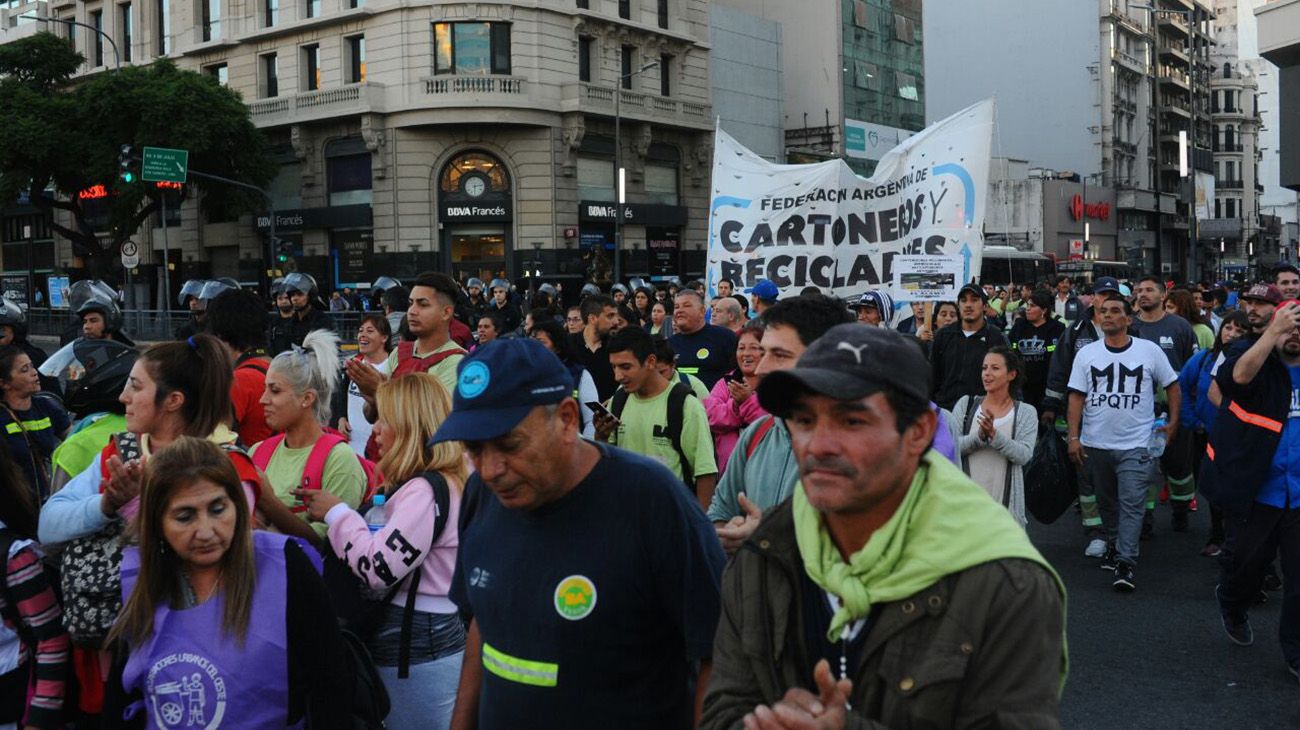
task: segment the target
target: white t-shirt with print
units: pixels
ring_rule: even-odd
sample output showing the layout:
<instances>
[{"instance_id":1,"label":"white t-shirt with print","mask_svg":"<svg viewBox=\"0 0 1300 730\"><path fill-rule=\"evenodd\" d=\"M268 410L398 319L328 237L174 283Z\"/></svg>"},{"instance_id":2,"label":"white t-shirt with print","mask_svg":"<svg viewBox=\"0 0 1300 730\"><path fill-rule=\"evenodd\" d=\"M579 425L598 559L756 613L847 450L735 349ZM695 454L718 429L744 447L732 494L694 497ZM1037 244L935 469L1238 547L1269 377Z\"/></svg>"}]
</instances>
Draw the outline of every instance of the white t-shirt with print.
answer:
<instances>
[{"instance_id":1,"label":"white t-shirt with print","mask_svg":"<svg viewBox=\"0 0 1300 730\"><path fill-rule=\"evenodd\" d=\"M1167 387L1176 382L1178 377L1161 348L1152 342L1138 338L1130 338L1129 345L1116 351L1100 340L1081 348L1076 356L1068 384L1069 390L1084 393L1084 410L1080 438L1085 447L1113 450L1143 448L1148 444L1155 418L1156 386Z\"/></svg>"}]
</instances>

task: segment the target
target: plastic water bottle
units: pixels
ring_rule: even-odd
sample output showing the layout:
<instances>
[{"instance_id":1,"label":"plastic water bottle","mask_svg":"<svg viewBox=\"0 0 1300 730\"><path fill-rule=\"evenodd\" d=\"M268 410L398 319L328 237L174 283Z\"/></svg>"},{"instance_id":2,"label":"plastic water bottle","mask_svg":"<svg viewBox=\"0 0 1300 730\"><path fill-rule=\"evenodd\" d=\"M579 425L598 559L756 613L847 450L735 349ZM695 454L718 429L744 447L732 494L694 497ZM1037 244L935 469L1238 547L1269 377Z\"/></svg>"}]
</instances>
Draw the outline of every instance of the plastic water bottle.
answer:
<instances>
[{"instance_id":1,"label":"plastic water bottle","mask_svg":"<svg viewBox=\"0 0 1300 730\"><path fill-rule=\"evenodd\" d=\"M385 504L386 500L384 494L377 494L373 497L372 506L365 514L365 520L369 529L372 534L380 531L386 524L388 520L387 512Z\"/></svg>"},{"instance_id":2,"label":"plastic water bottle","mask_svg":"<svg viewBox=\"0 0 1300 730\"><path fill-rule=\"evenodd\" d=\"M1167 440L1166 433L1162 430L1167 424L1166 418L1161 417L1156 419L1148 444L1147 449L1148 453L1153 457L1161 457L1165 451Z\"/></svg>"}]
</instances>

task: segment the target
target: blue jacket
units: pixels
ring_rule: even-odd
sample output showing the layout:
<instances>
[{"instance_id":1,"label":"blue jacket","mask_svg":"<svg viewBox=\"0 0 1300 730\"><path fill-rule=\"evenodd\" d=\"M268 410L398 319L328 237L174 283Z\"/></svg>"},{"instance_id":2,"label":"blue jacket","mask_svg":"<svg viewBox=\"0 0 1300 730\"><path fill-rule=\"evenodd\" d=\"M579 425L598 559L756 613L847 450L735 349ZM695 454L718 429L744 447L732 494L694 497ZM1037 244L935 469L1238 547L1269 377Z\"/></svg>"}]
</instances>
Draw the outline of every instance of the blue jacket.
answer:
<instances>
[{"instance_id":1,"label":"blue jacket","mask_svg":"<svg viewBox=\"0 0 1300 730\"><path fill-rule=\"evenodd\" d=\"M1236 384L1232 376L1233 369L1245 348L1232 347L1227 360L1219 369L1216 377L1223 399L1208 441L1206 457L1202 465L1202 489L1208 498L1231 516L1240 519L1248 516L1261 488L1268 480L1291 404L1292 383L1289 370L1275 352L1271 353L1253 380L1244 386Z\"/></svg>"},{"instance_id":2,"label":"blue jacket","mask_svg":"<svg viewBox=\"0 0 1300 730\"><path fill-rule=\"evenodd\" d=\"M1211 372L1218 355L1209 350L1200 350L1187 361L1179 375L1180 387L1182 394L1180 413L1180 427L1193 430L1200 429L1208 433L1214 425L1218 409L1208 400L1208 390L1213 380Z\"/></svg>"}]
</instances>

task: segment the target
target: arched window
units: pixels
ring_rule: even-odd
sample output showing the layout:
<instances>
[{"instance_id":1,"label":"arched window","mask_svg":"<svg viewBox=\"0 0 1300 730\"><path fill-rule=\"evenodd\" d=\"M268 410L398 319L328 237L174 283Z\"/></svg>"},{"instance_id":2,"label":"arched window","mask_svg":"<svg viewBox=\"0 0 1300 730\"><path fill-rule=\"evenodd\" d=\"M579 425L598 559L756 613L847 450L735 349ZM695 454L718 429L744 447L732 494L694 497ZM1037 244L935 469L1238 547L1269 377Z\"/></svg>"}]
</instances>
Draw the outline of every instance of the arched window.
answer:
<instances>
[{"instance_id":1,"label":"arched window","mask_svg":"<svg viewBox=\"0 0 1300 730\"><path fill-rule=\"evenodd\" d=\"M445 194L469 194L475 197L486 192L507 195L510 191L510 180L505 166L495 157L485 152L476 150L465 152L457 156L446 164L440 177L439 190ZM483 180L485 190L476 191L477 185L466 191L465 186L472 179Z\"/></svg>"}]
</instances>

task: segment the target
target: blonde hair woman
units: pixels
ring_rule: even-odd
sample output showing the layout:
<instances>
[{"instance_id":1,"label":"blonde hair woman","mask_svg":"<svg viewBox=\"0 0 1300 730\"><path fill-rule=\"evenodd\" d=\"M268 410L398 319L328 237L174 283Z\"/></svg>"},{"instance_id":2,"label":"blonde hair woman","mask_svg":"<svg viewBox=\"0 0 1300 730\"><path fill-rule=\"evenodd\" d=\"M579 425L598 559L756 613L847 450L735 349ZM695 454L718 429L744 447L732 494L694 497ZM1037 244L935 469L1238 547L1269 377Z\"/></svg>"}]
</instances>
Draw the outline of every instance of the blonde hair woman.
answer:
<instances>
[{"instance_id":1,"label":"blonde hair woman","mask_svg":"<svg viewBox=\"0 0 1300 730\"><path fill-rule=\"evenodd\" d=\"M457 525L463 487L468 475L462 445L456 441L427 445L452 408L450 396L434 375L419 372L383 383L375 394L378 417L374 430L380 453L379 467L387 482L384 490L387 524L372 533L364 517L328 491L298 491L312 519L325 521L331 548L371 590L388 591L384 615L367 644L389 691L392 708L387 720L390 727L448 728L455 699L466 637L455 606L449 598L459 540ZM413 612L409 622L403 623L408 610Z\"/></svg>"},{"instance_id":2,"label":"blonde hair woman","mask_svg":"<svg viewBox=\"0 0 1300 730\"><path fill-rule=\"evenodd\" d=\"M122 560L122 586L128 597L108 639L117 643L103 714L104 727L195 725L261 728L293 726L305 720L310 726L348 715L351 680L346 651L324 585L306 554L290 537L252 530L250 509L235 468L223 449L207 440L182 435L152 457L146 466L138 524L139 548L128 549ZM142 705L150 720L125 717Z\"/></svg>"}]
</instances>

